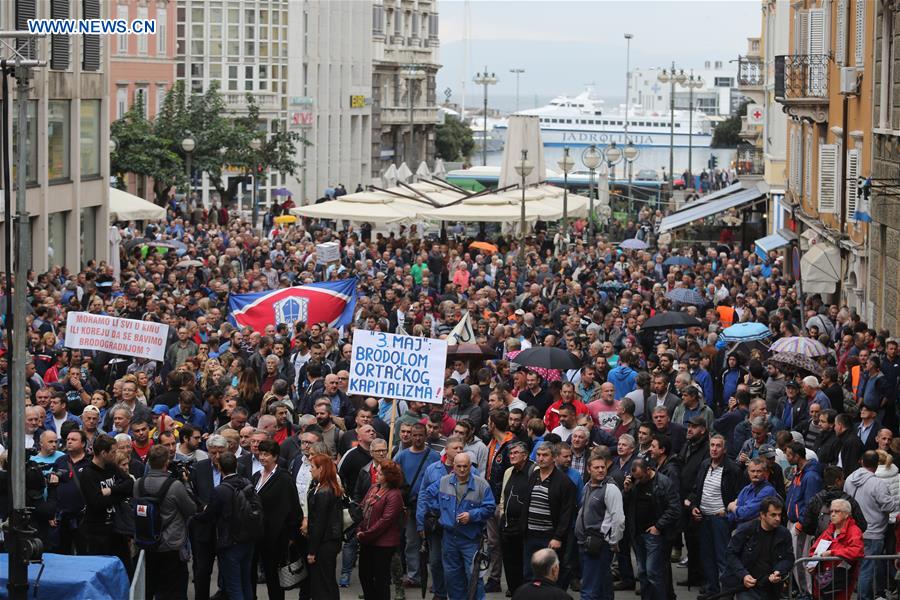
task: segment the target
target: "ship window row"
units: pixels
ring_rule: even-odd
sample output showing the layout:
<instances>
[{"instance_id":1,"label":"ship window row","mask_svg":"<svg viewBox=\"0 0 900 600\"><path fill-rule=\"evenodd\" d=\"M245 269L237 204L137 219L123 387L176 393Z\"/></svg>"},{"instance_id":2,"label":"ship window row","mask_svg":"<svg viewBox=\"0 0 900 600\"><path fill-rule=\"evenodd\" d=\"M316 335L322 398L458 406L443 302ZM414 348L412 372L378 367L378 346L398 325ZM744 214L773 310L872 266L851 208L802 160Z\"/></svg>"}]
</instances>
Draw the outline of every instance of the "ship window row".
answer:
<instances>
[{"instance_id":1,"label":"ship window row","mask_svg":"<svg viewBox=\"0 0 900 600\"><path fill-rule=\"evenodd\" d=\"M579 124L584 125L621 126L625 125L624 121L597 120L587 119L575 119L549 118L540 118L540 123L557 124ZM668 128L670 124L662 122L653 122L631 121L628 126L637 127L647 127ZM680 128L681 124L675 122L675 128Z\"/></svg>"}]
</instances>

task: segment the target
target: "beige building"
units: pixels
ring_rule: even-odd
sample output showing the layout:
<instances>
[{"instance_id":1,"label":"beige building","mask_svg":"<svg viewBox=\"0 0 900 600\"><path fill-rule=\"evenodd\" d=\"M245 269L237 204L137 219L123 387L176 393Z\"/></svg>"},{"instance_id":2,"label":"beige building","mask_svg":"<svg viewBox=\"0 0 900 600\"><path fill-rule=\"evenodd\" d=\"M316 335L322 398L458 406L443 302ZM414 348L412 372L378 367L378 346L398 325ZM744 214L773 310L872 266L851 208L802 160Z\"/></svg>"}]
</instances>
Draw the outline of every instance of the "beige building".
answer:
<instances>
[{"instance_id":1,"label":"beige building","mask_svg":"<svg viewBox=\"0 0 900 600\"><path fill-rule=\"evenodd\" d=\"M107 260L108 207L109 173L108 41L101 36L48 36L37 43L36 56L49 62L46 66L34 70L28 108L27 209L31 219L32 268L40 273L55 265L62 265L77 271L87 260ZM30 18L105 18L106 5L98 0L55 2L20 0L0 3L0 23L11 24ZM13 132L19 127L14 103L11 108ZM11 51L2 49L3 58L12 59ZM10 90L14 96L15 80L10 80ZM0 259L4 251L0 243ZM2 29L14 29L9 24Z\"/></svg>"}]
</instances>

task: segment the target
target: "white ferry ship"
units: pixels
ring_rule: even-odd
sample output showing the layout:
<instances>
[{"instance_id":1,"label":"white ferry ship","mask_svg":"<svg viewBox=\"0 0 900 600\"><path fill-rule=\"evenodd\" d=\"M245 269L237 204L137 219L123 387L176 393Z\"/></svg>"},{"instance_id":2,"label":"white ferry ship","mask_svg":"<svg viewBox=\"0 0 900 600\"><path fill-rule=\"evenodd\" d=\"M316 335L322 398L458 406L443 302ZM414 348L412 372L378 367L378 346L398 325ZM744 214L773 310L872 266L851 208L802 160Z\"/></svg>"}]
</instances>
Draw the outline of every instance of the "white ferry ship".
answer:
<instances>
[{"instance_id":1,"label":"white ferry ship","mask_svg":"<svg viewBox=\"0 0 900 600\"><path fill-rule=\"evenodd\" d=\"M624 106L615 111L606 111L603 106L603 100L595 97L590 89L574 97L558 96L542 107L519 111L519 115L535 115L539 117L544 146L588 146L594 144L604 146L614 142L618 145L624 145L629 141L640 147L648 146L669 147L671 113L645 111L639 106L633 104L629 107L627 133ZM687 148L690 144L695 148L709 147L712 139L711 123L707 115L699 111L694 112L675 110L674 115L674 146ZM494 130L505 139L507 123L494 124Z\"/></svg>"}]
</instances>

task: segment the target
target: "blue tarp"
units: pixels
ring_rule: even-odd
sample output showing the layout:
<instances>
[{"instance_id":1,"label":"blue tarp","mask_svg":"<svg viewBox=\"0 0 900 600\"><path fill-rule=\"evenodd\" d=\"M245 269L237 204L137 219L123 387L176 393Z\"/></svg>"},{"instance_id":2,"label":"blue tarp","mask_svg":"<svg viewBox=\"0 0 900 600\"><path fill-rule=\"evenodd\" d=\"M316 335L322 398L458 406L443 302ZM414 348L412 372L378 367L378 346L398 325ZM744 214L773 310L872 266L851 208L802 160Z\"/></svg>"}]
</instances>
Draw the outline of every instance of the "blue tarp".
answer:
<instances>
[{"instance_id":1,"label":"blue tarp","mask_svg":"<svg viewBox=\"0 0 900 600\"><path fill-rule=\"evenodd\" d=\"M107 599L124 600L129 597L129 581L124 567L118 558L106 556L68 556L56 554L44 554L43 559L45 567L40 579L36 597L34 587L41 565L37 564L29 565L28 573L29 581L28 598L38 600L103 600ZM0 554L0 599L8 599L8 554Z\"/></svg>"}]
</instances>

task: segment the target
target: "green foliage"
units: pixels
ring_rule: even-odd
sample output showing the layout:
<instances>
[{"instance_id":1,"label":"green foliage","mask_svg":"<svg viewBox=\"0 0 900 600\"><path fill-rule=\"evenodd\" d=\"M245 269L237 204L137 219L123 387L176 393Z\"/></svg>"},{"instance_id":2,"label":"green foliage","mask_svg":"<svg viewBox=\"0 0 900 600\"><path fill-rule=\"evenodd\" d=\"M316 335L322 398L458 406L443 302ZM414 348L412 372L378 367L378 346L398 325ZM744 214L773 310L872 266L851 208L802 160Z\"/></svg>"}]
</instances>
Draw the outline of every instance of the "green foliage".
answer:
<instances>
[{"instance_id":1,"label":"green foliage","mask_svg":"<svg viewBox=\"0 0 900 600\"><path fill-rule=\"evenodd\" d=\"M716 126L711 144L714 147L727 147L732 148L737 146L744 141L740 138L741 124L741 117L746 115L747 106L749 102L745 101L740 106L736 112Z\"/></svg>"},{"instance_id":2,"label":"green foliage","mask_svg":"<svg viewBox=\"0 0 900 600\"><path fill-rule=\"evenodd\" d=\"M471 128L454 116L446 115L444 123L436 128L435 144L437 157L447 161L467 160L474 148L474 143Z\"/></svg>"},{"instance_id":3,"label":"green foliage","mask_svg":"<svg viewBox=\"0 0 900 600\"><path fill-rule=\"evenodd\" d=\"M188 182L185 170L186 155L182 147L182 140L189 134L195 139L195 147L191 155L191 167L195 174L205 173L226 204L232 201L238 186L237 178L231 178L226 189L222 166L238 167L249 173L261 165L263 173L269 170L294 175L301 168L296 159L298 144L309 143L297 133L278 127L268 137L254 97L247 93L247 112L239 115L228 111L218 85L214 82L204 94L187 94L183 81L179 81L169 90L155 119L149 121L143 117L143 108L136 103L123 118L112 124L112 134L119 146L112 157L113 173L131 173L153 177L157 202L163 204L173 186L183 186ZM256 137L264 142L258 152L251 149L251 143Z\"/></svg>"}]
</instances>

